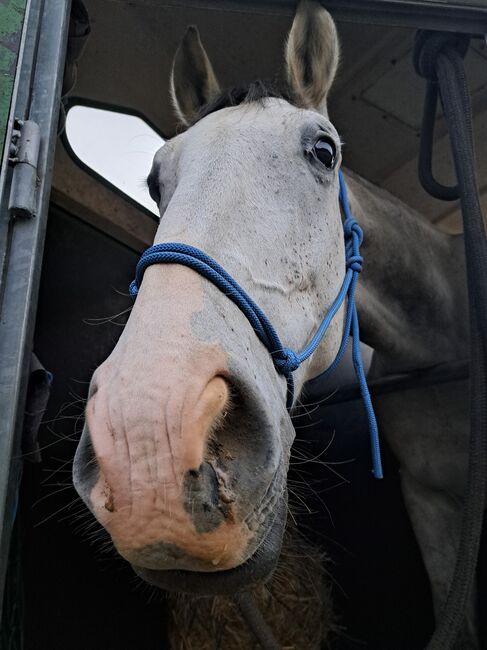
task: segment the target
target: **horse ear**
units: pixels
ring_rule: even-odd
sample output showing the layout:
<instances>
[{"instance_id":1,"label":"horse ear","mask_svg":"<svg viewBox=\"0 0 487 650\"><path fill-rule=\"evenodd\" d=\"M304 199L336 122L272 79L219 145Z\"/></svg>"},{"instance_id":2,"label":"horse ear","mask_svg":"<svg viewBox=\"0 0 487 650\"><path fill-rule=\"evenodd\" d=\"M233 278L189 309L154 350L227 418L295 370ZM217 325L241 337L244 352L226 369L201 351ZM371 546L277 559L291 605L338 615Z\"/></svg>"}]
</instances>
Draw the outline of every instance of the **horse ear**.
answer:
<instances>
[{"instance_id":1,"label":"horse ear","mask_svg":"<svg viewBox=\"0 0 487 650\"><path fill-rule=\"evenodd\" d=\"M220 89L211 64L201 41L197 28L193 26L189 26L177 50L172 67L170 82L170 89L172 101L179 119L183 124L188 125L196 115L199 109L219 93Z\"/></svg>"},{"instance_id":2,"label":"horse ear","mask_svg":"<svg viewBox=\"0 0 487 650\"><path fill-rule=\"evenodd\" d=\"M327 115L327 96L335 76L339 60L339 42L335 24L329 13L322 7L320 3L313 0L300 0L287 42L285 55L288 80L292 90L305 106Z\"/></svg>"}]
</instances>

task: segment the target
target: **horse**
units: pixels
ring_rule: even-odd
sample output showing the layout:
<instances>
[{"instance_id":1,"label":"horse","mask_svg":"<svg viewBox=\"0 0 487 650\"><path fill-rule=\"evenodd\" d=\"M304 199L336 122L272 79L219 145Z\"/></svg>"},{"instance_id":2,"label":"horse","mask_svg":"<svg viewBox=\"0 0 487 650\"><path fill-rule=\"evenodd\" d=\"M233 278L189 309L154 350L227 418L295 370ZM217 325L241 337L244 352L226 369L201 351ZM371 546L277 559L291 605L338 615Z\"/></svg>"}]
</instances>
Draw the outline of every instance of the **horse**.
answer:
<instances>
[{"instance_id":1,"label":"horse","mask_svg":"<svg viewBox=\"0 0 487 650\"><path fill-rule=\"evenodd\" d=\"M287 404L288 386L245 316L221 290L188 267L176 263L151 265L146 269L128 322L112 353L92 376L86 409L86 421L74 461L73 480L80 497L110 535L115 549L145 581L167 590L198 594L234 594L269 579L278 560L287 516L286 476L295 433ZM266 313L286 347L299 351L306 345L340 290L346 269L343 225L339 202L340 137L328 116L327 99L340 61L336 24L320 3L304 0L298 6L285 49L287 91L278 91L258 82L223 92L195 27L189 27L175 55L171 76L171 95L182 129L157 152L146 183L161 215L154 243L177 242L196 247L218 261ZM404 203L350 171L344 170L351 210L366 235L361 250L365 261L355 295L363 341L375 350L369 376L376 377L468 358L466 291L462 236L444 234ZM400 464L404 496L431 583L435 611L438 615L445 601L453 570L465 490L468 443L466 386L457 382L381 396L374 401L381 435L387 439ZM346 315L342 305L317 350L294 371L293 409L306 382L327 369L339 350ZM474 606L467 616L461 648L476 647Z\"/></svg>"}]
</instances>

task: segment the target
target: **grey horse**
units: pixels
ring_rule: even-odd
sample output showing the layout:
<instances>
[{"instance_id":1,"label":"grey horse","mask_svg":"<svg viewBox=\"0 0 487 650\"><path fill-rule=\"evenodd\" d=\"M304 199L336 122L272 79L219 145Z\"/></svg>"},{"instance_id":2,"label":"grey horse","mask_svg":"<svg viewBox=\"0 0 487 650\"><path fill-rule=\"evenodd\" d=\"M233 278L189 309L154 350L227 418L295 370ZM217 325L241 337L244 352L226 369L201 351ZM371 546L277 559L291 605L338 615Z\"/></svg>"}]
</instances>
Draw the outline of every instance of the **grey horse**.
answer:
<instances>
[{"instance_id":1,"label":"grey horse","mask_svg":"<svg viewBox=\"0 0 487 650\"><path fill-rule=\"evenodd\" d=\"M86 411L86 423L74 463L74 483L81 497L112 538L115 548L145 580L165 588L200 593L230 593L268 577L278 558L287 512L286 477L294 431L286 404L286 383L244 316L220 290L188 268L172 263L147 268L132 313L115 349L93 375ZM170 140L156 153L147 184L162 215L154 243L173 241L194 245L214 257L243 287L271 319L285 345L299 351L304 347L338 293L345 273L344 237L338 195L338 173L341 163L341 140L328 116L327 97L337 69L339 50L336 28L329 14L317 3L301 1L290 32L285 55L289 94L271 93L258 84L223 94L195 27L189 28L176 54L170 82L175 109L185 130ZM375 350L371 373L372 377L467 358L465 279L462 238L441 233L407 205L350 172L346 172L351 210L365 231L364 266L356 296L363 340ZM404 495L431 582L435 608L438 613L446 597L458 542L466 479L468 420L465 385L446 384L376 399L381 434L387 438L400 463ZM296 393L332 362L340 344L345 316L341 308L318 350L294 374ZM474 648L474 617L472 612L465 632Z\"/></svg>"}]
</instances>

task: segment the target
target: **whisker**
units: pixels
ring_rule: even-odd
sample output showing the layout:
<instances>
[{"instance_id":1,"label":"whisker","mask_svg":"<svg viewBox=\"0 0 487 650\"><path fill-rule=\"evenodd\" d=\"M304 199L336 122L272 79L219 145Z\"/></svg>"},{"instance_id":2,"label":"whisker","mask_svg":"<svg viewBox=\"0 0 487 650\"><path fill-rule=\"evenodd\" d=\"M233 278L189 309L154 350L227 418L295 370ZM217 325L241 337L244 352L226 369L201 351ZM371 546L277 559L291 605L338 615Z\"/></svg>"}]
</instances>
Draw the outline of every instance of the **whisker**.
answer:
<instances>
[{"instance_id":1,"label":"whisker","mask_svg":"<svg viewBox=\"0 0 487 650\"><path fill-rule=\"evenodd\" d=\"M83 323L90 325L101 325L109 323L113 323L115 319L126 314L131 312L133 306L130 306L125 309L117 313L110 316L93 318L87 318L83 319ZM125 325L125 323L122 324Z\"/></svg>"},{"instance_id":2,"label":"whisker","mask_svg":"<svg viewBox=\"0 0 487 650\"><path fill-rule=\"evenodd\" d=\"M35 523L33 527L36 528L42 525L57 515L64 510L73 506L80 498L79 496L76 496L72 501L67 504L65 504L60 508L39 522Z\"/></svg>"},{"instance_id":3,"label":"whisker","mask_svg":"<svg viewBox=\"0 0 487 650\"><path fill-rule=\"evenodd\" d=\"M65 485L61 488L43 496L36 500L32 505L33 508L40 504L40 503L53 496L68 489L72 489L73 488L72 484L67 484L69 485Z\"/></svg>"},{"instance_id":4,"label":"whisker","mask_svg":"<svg viewBox=\"0 0 487 650\"><path fill-rule=\"evenodd\" d=\"M323 454L325 454L333 443L336 433L337 432L333 431L331 438L329 442L326 446L320 453L313 457L309 459L300 461L293 461L292 466L297 465L304 464L310 462L317 462Z\"/></svg>"}]
</instances>

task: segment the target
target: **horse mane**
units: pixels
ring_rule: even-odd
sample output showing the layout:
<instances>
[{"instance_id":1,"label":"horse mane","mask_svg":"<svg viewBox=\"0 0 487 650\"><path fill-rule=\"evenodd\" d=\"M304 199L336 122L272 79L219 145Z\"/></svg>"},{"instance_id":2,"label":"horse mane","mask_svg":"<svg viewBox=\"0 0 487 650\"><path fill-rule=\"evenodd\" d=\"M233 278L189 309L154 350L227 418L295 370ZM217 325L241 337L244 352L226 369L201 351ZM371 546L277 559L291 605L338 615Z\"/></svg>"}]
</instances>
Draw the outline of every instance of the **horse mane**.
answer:
<instances>
[{"instance_id":1,"label":"horse mane","mask_svg":"<svg viewBox=\"0 0 487 650\"><path fill-rule=\"evenodd\" d=\"M230 88L223 91L208 103L201 108L192 122L191 125L196 123L208 115L225 108L257 102L263 103L266 98L276 98L285 100L294 105L300 105L288 86L283 84L278 85L273 82L262 80L255 80L248 83Z\"/></svg>"}]
</instances>

